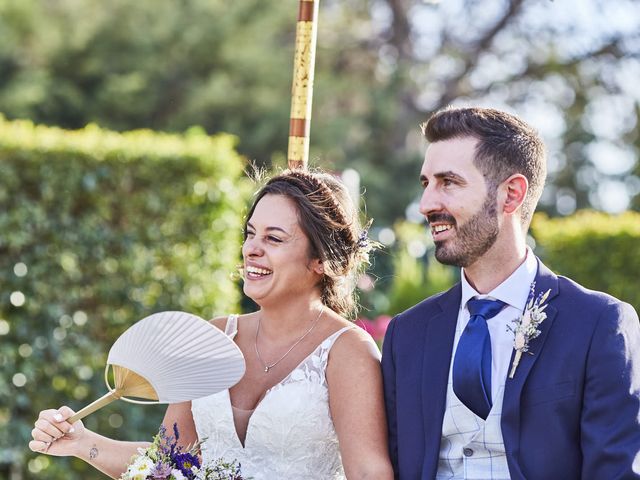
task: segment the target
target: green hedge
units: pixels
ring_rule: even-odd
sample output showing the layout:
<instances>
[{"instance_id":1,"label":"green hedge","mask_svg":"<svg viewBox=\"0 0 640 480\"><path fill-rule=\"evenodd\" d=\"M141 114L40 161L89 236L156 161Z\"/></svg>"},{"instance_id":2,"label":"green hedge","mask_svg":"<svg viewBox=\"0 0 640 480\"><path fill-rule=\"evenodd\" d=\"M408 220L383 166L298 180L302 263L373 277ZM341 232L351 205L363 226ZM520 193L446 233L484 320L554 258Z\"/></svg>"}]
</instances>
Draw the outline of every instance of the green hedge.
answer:
<instances>
[{"instance_id":1,"label":"green hedge","mask_svg":"<svg viewBox=\"0 0 640 480\"><path fill-rule=\"evenodd\" d=\"M140 131L119 134L91 126L79 131L66 131L21 121L9 122L0 116L0 478L8 477L10 468L21 471L23 478L74 479L105 478L81 462L32 454L26 449L32 425L39 410L66 404L77 409L106 392L102 376L108 349L119 334L138 319L161 310L185 310L207 317L237 309L240 294L231 276L239 260L242 213L248 193L241 178L243 163L234 149L234 138L226 135L210 137L195 129L181 136ZM164 407L140 407L118 402L85 419L87 426L109 436L125 439L148 439L156 430Z\"/></svg>"},{"instance_id":2,"label":"green hedge","mask_svg":"<svg viewBox=\"0 0 640 480\"><path fill-rule=\"evenodd\" d=\"M606 292L631 304L640 312L640 289L637 284L640 273L640 213L630 212L615 216L593 211L581 211L569 217L551 219L542 214L537 214L534 219L531 231L537 243L536 252L551 269L558 273L569 277L589 288Z\"/></svg>"}]
</instances>

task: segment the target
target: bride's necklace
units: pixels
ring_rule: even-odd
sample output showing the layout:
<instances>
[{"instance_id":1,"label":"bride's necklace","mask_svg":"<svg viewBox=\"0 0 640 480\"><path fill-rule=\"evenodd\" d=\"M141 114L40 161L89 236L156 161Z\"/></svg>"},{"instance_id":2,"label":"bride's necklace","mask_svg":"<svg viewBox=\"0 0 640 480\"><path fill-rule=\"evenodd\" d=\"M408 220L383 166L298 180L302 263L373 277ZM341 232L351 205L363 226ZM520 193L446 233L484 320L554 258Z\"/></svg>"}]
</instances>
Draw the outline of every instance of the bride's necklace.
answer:
<instances>
[{"instance_id":1,"label":"bride's necklace","mask_svg":"<svg viewBox=\"0 0 640 480\"><path fill-rule=\"evenodd\" d=\"M262 365L265 373L267 373L280 362L302 341L315 327L323 313L324 309L324 305L320 311L317 317L311 326L280 358L272 364L268 364L264 362L259 352L258 347L258 339L261 323L261 315L259 316L256 330L255 339L254 346L255 344L255 351L258 359Z\"/></svg>"}]
</instances>

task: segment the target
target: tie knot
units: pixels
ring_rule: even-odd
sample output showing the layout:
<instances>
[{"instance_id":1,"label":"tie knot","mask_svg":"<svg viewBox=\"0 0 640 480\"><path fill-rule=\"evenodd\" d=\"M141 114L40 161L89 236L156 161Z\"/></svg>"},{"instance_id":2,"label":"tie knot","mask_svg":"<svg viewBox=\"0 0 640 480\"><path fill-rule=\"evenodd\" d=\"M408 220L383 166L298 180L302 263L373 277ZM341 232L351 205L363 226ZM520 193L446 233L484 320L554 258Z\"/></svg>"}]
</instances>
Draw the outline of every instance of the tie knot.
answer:
<instances>
[{"instance_id":1,"label":"tie knot","mask_svg":"<svg viewBox=\"0 0 640 480\"><path fill-rule=\"evenodd\" d=\"M467 307L470 313L470 316L480 316L487 320L498 314L506 304L499 300L480 299L472 298L467 303Z\"/></svg>"}]
</instances>

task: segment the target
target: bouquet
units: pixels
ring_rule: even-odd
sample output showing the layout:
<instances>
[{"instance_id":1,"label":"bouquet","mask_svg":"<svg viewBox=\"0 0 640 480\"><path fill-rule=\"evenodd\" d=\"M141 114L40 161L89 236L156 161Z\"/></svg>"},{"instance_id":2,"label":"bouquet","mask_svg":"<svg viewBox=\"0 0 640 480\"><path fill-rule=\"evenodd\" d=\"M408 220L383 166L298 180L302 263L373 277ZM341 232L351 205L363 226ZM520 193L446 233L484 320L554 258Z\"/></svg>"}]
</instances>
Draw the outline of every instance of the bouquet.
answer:
<instances>
[{"instance_id":1,"label":"bouquet","mask_svg":"<svg viewBox=\"0 0 640 480\"><path fill-rule=\"evenodd\" d=\"M182 446L177 446L179 435L177 425L173 424L173 436L167 436L166 428L162 426L154 438L151 446L146 449L138 449L139 455L133 457L131 462L126 471L119 480L249 480L241 475L240 464L235 460L229 463L221 459L206 465L201 465L199 458L201 442L184 450Z\"/></svg>"}]
</instances>

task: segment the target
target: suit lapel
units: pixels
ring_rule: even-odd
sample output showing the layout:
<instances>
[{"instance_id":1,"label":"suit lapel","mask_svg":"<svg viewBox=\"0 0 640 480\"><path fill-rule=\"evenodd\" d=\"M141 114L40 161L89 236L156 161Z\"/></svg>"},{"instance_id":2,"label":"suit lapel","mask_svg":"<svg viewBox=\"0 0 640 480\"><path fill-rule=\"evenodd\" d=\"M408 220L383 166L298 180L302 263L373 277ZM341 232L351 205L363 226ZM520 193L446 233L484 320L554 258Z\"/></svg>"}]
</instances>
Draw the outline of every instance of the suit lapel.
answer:
<instances>
[{"instance_id":1,"label":"suit lapel","mask_svg":"<svg viewBox=\"0 0 640 480\"><path fill-rule=\"evenodd\" d=\"M502 411L501 425L505 447L510 458L517 458L519 451L519 433L521 396L524 385L531 370L542 352L544 345L557 313L556 309L551 303L554 297L558 295L558 279L538 258L538 270L535 280L535 296L550 289L550 293L546 302L548 306L545 311L547 315L546 319L539 325L540 335L530 342L530 352L523 355L512 379L507 376ZM511 370L515 352L512 352L508 375ZM513 461L509 468L517 467ZM512 470L512 476L517 477ZM523 479L522 472L518 472Z\"/></svg>"},{"instance_id":2,"label":"suit lapel","mask_svg":"<svg viewBox=\"0 0 640 480\"><path fill-rule=\"evenodd\" d=\"M442 425L446 403L446 396L449 370L461 295L461 285L458 283L437 300L441 311L426 319L427 325L423 346L424 350L423 363L422 390L422 398L425 439L425 456L422 474L423 478L433 478L436 473L442 430Z\"/></svg>"}]
</instances>

